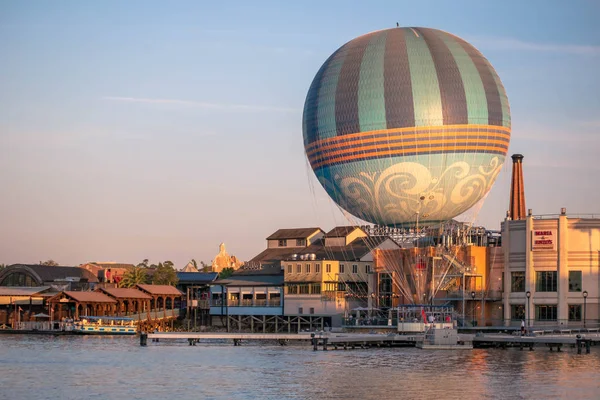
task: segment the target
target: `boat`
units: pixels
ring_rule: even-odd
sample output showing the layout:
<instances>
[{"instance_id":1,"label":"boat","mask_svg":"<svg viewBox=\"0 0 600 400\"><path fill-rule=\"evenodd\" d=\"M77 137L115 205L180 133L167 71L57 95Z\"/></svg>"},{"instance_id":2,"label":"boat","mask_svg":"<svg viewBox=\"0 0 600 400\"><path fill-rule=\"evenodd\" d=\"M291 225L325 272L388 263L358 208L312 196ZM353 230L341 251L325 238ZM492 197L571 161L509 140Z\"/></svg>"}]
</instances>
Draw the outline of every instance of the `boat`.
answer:
<instances>
[{"instance_id":1,"label":"boat","mask_svg":"<svg viewBox=\"0 0 600 400\"><path fill-rule=\"evenodd\" d=\"M93 335L136 335L137 329L132 318L124 317L117 317L97 316L99 317L87 316L89 317L84 317L79 321L75 321L73 327L73 332L78 334Z\"/></svg>"}]
</instances>

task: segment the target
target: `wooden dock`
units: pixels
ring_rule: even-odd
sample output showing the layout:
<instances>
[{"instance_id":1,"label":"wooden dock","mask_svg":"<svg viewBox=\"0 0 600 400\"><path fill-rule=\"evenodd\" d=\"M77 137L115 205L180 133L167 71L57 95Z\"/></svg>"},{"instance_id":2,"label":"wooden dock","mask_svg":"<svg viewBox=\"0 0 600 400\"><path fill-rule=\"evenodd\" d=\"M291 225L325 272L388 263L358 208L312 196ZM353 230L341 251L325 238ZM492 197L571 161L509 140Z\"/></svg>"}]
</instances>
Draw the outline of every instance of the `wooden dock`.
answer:
<instances>
[{"instance_id":1,"label":"wooden dock","mask_svg":"<svg viewBox=\"0 0 600 400\"><path fill-rule=\"evenodd\" d=\"M439 346L423 346L423 335L373 334L322 332L288 333L231 333L219 332L211 333L189 332L159 332L140 335L140 345L146 346L148 337L153 342L158 342L166 340L185 340L192 346L203 341L228 340L233 341L234 346L239 346L244 341L274 342L286 346L289 342L308 343L316 350L320 347L324 350L341 348L346 349L382 347L416 346L424 349L429 348L443 348ZM600 334L595 333L585 335L565 334L533 336L523 336L503 334L459 334L457 347L466 348L500 348L515 347L533 349L537 346L545 346L552 350L561 351L563 346L576 348L579 354L585 347L586 353L590 353L590 347L600 344ZM458 348L450 346L448 349Z\"/></svg>"},{"instance_id":2,"label":"wooden dock","mask_svg":"<svg viewBox=\"0 0 600 400\"><path fill-rule=\"evenodd\" d=\"M585 347L586 353L590 353L590 347L600 344L600 334L594 333L585 335L577 334L561 334L533 336L527 336L500 334L493 334L475 335L472 340L475 348L487 348L492 347L496 348L517 347L521 349L526 348L530 350L539 345L548 347L552 351L555 349L560 352L563 346L577 347L578 354Z\"/></svg>"}]
</instances>

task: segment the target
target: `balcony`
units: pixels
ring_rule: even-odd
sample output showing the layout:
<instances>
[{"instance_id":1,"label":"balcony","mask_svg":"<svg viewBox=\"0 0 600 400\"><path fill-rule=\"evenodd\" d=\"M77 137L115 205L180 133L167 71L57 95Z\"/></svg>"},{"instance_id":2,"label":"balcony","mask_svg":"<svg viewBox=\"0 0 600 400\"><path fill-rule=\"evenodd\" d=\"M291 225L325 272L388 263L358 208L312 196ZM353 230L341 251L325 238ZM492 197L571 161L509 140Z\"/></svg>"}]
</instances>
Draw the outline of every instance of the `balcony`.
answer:
<instances>
[{"instance_id":1,"label":"balcony","mask_svg":"<svg viewBox=\"0 0 600 400\"><path fill-rule=\"evenodd\" d=\"M237 300L229 299L227 305L229 307L281 307L281 299L259 299L255 300L247 299ZM211 301L210 306L213 307L220 307L225 305L222 300L216 299Z\"/></svg>"}]
</instances>

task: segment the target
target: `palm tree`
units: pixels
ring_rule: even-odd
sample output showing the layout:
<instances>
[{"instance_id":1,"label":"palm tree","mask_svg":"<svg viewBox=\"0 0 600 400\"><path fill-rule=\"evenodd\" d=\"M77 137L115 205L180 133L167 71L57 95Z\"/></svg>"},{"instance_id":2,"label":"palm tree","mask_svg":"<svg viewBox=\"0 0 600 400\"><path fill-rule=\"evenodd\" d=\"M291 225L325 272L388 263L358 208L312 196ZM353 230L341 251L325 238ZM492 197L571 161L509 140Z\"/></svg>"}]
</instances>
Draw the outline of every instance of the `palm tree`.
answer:
<instances>
[{"instance_id":1,"label":"palm tree","mask_svg":"<svg viewBox=\"0 0 600 400\"><path fill-rule=\"evenodd\" d=\"M143 268L139 266L135 266L125 273L122 280L118 283L120 287L128 288L133 287L138 284L143 284L147 283L147 276L146 272Z\"/></svg>"}]
</instances>

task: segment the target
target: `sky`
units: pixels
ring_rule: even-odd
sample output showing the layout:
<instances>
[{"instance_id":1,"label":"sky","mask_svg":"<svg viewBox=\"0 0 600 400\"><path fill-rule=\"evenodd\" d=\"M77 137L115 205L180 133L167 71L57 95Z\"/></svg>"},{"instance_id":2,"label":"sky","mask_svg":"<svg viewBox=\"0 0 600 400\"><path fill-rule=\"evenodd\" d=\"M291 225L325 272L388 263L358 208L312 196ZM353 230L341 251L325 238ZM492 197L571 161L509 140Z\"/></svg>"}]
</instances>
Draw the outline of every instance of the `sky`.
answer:
<instances>
[{"instance_id":1,"label":"sky","mask_svg":"<svg viewBox=\"0 0 600 400\"><path fill-rule=\"evenodd\" d=\"M448 31L471 42L489 59L503 81L511 104L512 136L509 154L523 153L527 206L536 214L558 213L565 206L569 213L600 213L600 77L600 25L600 3L594 0L416 1L176 1L0 1L0 239L0 263L34 263L51 258L63 265L77 265L88 261L153 262L172 260L179 269L191 259L208 262L217 254L219 242L243 261L265 249L267 236L279 228L317 226L325 230L349 223L317 182L306 161L302 141L302 109L308 88L319 67L333 51L358 35L397 25L430 27ZM507 162L486 200L466 216L476 224L498 230L508 206L511 165Z\"/></svg>"}]
</instances>

